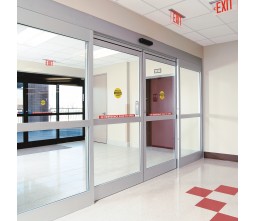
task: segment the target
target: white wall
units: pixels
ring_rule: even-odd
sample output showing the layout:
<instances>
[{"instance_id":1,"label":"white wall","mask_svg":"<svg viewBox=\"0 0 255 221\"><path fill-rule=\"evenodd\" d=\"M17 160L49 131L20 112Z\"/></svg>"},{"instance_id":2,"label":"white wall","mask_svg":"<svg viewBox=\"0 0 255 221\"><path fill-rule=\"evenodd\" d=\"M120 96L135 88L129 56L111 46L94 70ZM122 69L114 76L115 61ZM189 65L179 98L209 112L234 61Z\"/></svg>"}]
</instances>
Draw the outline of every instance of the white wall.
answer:
<instances>
[{"instance_id":1,"label":"white wall","mask_svg":"<svg viewBox=\"0 0 255 221\"><path fill-rule=\"evenodd\" d=\"M238 155L238 75L238 41L231 42L204 47L204 80L203 78L204 87L203 91L204 95L204 149L207 152L211 152Z\"/></svg>"},{"instance_id":2,"label":"white wall","mask_svg":"<svg viewBox=\"0 0 255 221\"><path fill-rule=\"evenodd\" d=\"M152 38L161 42L189 53L202 58L203 54L203 47L192 41L166 28L161 25L150 20L146 18L108 0L55 0L55 1L63 4L75 9L86 13L120 26L133 31Z\"/></svg>"}]
</instances>

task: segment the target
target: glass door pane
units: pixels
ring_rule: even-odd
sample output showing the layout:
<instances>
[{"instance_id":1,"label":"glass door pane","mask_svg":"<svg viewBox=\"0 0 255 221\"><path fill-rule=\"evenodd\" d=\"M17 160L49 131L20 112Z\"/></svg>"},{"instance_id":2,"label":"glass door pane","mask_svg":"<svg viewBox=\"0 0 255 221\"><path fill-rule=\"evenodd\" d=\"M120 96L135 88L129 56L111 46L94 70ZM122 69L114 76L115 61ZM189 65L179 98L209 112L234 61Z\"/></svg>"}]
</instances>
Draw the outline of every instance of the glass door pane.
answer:
<instances>
[{"instance_id":1,"label":"glass door pane","mask_svg":"<svg viewBox=\"0 0 255 221\"><path fill-rule=\"evenodd\" d=\"M156 121L150 121L146 123L147 134L146 151L146 157L147 167L150 167L175 159L175 120L160 120Z\"/></svg>"},{"instance_id":2,"label":"glass door pane","mask_svg":"<svg viewBox=\"0 0 255 221\"><path fill-rule=\"evenodd\" d=\"M175 118L176 108L175 101L176 103L175 92L175 62L162 59L157 57L153 60L154 56L147 55L148 58L145 60L146 64L146 116L147 114L146 123L146 168L150 168L156 166L158 166L163 163L169 162L172 160L176 161L175 150L175 138L176 130L175 125L176 121ZM174 168L168 168L169 170Z\"/></svg>"},{"instance_id":3,"label":"glass door pane","mask_svg":"<svg viewBox=\"0 0 255 221\"><path fill-rule=\"evenodd\" d=\"M141 148L140 141L140 96L140 89L139 85L140 79L140 57L135 55L137 53L130 49L123 48L112 44L106 44L107 47L94 45L94 49L93 92L93 112L95 125L94 128L94 150L95 186L110 183L115 183L122 179L127 178L128 175L132 175L140 172L140 152ZM105 45L99 42L99 45ZM137 122L128 122L132 120Z\"/></svg>"}]
</instances>

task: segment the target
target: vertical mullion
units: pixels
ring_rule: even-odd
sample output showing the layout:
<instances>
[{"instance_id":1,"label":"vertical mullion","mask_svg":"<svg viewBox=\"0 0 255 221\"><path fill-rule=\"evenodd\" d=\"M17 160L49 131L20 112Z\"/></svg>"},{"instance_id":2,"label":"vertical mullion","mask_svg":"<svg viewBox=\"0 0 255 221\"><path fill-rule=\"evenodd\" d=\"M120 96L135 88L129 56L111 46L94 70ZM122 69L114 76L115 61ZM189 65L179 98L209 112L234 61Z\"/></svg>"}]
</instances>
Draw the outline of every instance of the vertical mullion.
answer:
<instances>
[{"instance_id":1,"label":"vertical mullion","mask_svg":"<svg viewBox=\"0 0 255 221\"><path fill-rule=\"evenodd\" d=\"M59 84L57 84L56 87L56 120L58 123L59 119L59 111L60 113L59 108ZM60 138L60 133L59 129L56 129L56 139L59 140Z\"/></svg>"},{"instance_id":2,"label":"vertical mullion","mask_svg":"<svg viewBox=\"0 0 255 221\"><path fill-rule=\"evenodd\" d=\"M23 84L23 123L28 123L28 84L29 83L25 82ZM26 131L27 132L23 132L24 139L24 143L28 143L28 132Z\"/></svg>"}]
</instances>

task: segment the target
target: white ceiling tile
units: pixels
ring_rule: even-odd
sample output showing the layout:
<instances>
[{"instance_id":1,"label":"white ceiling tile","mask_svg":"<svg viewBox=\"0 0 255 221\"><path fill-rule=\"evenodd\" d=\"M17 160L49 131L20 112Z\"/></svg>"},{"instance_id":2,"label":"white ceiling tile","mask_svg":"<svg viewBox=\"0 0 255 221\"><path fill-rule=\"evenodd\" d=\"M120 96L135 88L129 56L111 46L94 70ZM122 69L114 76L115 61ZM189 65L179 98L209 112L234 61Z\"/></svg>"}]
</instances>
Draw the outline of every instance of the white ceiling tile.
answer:
<instances>
[{"instance_id":1,"label":"white ceiling tile","mask_svg":"<svg viewBox=\"0 0 255 221\"><path fill-rule=\"evenodd\" d=\"M232 31L233 29L237 34L238 30L238 22L236 22L227 24L231 29L232 27Z\"/></svg>"},{"instance_id":2,"label":"white ceiling tile","mask_svg":"<svg viewBox=\"0 0 255 221\"><path fill-rule=\"evenodd\" d=\"M193 29L194 30L198 31L199 30L208 28L216 26L223 25L224 23L220 20L219 20L217 16L216 17L213 13L209 13L211 14L208 14L193 18L186 20L183 21L184 24L189 27Z\"/></svg>"},{"instance_id":3,"label":"white ceiling tile","mask_svg":"<svg viewBox=\"0 0 255 221\"><path fill-rule=\"evenodd\" d=\"M210 13L210 10L203 5L200 1L196 0L190 0L186 1L183 1L174 5L170 7L166 7L160 10L162 11L169 14L169 9L173 9L181 14L187 18L185 19L193 18L191 17L196 17L205 14Z\"/></svg>"},{"instance_id":4,"label":"white ceiling tile","mask_svg":"<svg viewBox=\"0 0 255 221\"><path fill-rule=\"evenodd\" d=\"M144 15L148 18L153 21L165 26L170 24L170 17L164 14L164 13L160 11L157 11Z\"/></svg>"},{"instance_id":5,"label":"white ceiling tile","mask_svg":"<svg viewBox=\"0 0 255 221\"><path fill-rule=\"evenodd\" d=\"M238 20L238 11L236 10L232 10L227 12L226 12L215 15L216 16L220 18L223 22L228 23L237 22Z\"/></svg>"},{"instance_id":6,"label":"white ceiling tile","mask_svg":"<svg viewBox=\"0 0 255 221\"><path fill-rule=\"evenodd\" d=\"M188 33L193 31L193 30L184 25L180 26L178 26L174 24L171 24L167 26L166 27L171 30L180 34L183 34Z\"/></svg>"},{"instance_id":7,"label":"white ceiling tile","mask_svg":"<svg viewBox=\"0 0 255 221\"><path fill-rule=\"evenodd\" d=\"M198 31L198 33L199 33L207 38L211 38L220 36L225 35L234 34L234 32L226 25L223 25L219 26L211 28L205 29Z\"/></svg>"},{"instance_id":8,"label":"white ceiling tile","mask_svg":"<svg viewBox=\"0 0 255 221\"><path fill-rule=\"evenodd\" d=\"M197 43L203 46L206 46L216 44L214 42L208 39L204 39L204 40L197 41Z\"/></svg>"},{"instance_id":9,"label":"white ceiling tile","mask_svg":"<svg viewBox=\"0 0 255 221\"><path fill-rule=\"evenodd\" d=\"M148 3L158 9L164 8L164 7L178 3L182 1L185 1L183 0L155 0L157 1L153 0L143 0L143 1Z\"/></svg>"},{"instance_id":10,"label":"white ceiling tile","mask_svg":"<svg viewBox=\"0 0 255 221\"><path fill-rule=\"evenodd\" d=\"M199 0L201 3L202 4L211 11L213 11L213 6L209 3L213 0Z\"/></svg>"},{"instance_id":11,"label":"white ceiling tile","mask_svg":"<svg viewBox=\"0 0 255 221\"><path fill-rule=\"evenodd\" d=\"M191 39L189 40L197 41L207 39L205 37L195 32L191 32L191 33L184 34L185 37Z\"/></svg>"},{"instance_id":12,"label":"white ceiling tile","mask_svg":"<svg viewBox=\"0 0 255 221\"><path fill-rule=\"evenodd\" d=\"M238 40L238 35L236 34L230 34L232 35L221 36L216 38L212 38L210 39L216 43L222 43L231 41Z\"/></svg>"},{"instance_id":13,"label":"white ceiling tile","mask_svg":"<svg viewBox=\"0 0 255 221\"><path fill-rule=\"evenodd\" d=\"M156 10L155 8L140 0L119 0L117 3L124 7L125 7L139 14L141 14L143 15L151 12Z\"/></svg>"}]
</instances>

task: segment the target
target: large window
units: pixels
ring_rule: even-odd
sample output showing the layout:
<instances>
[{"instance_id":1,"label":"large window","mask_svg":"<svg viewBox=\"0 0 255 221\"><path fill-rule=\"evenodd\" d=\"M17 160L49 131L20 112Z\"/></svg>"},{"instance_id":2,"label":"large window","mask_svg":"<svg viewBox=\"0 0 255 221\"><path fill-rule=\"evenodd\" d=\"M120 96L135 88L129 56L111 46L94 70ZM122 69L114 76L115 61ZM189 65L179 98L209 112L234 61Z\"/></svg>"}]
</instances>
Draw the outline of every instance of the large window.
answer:
<instances>
[{"instance_id":1,"label":"large window","mask_svg":"<svg viewBox=\"0 0 255 221\"><path fill-rule=\"evenodd\" d=\"M17 97L18 95L17 104L17 115L19 123L48 122L83 120L85 112L84 109L84 79L71 77L68 82L66 76L59 76L18 72L18 84L17 91L18 89ZM55 143L64 138L70 141L74 138L74 140L80 139L84 139L84 131L80 128L71 128L68 130L60 130L62 129L35 131L18 133L18 148L37 146L36 141L43 141L47 144ZM42 145L42 142L37 144Z\"/></svg>"}]
</instances>

